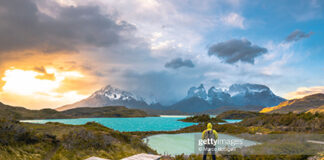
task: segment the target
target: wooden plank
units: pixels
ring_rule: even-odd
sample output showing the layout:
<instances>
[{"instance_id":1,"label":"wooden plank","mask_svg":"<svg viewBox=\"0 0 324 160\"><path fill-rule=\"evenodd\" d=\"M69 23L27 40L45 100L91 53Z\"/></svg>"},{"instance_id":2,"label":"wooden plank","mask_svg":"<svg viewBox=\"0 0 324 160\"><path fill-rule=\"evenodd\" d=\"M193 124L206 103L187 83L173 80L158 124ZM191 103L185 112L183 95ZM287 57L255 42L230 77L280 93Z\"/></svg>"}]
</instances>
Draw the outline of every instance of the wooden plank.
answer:
<instances>
[{"instance_id":1,"label":"wooden plank","mask_svg":"<svg viewBox=\"0 0 324 160\"><path fill-rule=\"evenodd\" d=\"M156 155L150 154L140 153L142 154L138 154L130 157L124 158L121 160L158 160L162 157L160 155Z\"/></svg>"},{"instance_id":2,"label":"wooden plank","mask_svg":"<svg viewBox=\"0 0 324 160\"><path fill-rule=\"evenodd\" d=\"M324 142L322 141L308 140L307 141L307 142L319 144L324 144Z\"/></svg>"}]
</instances>

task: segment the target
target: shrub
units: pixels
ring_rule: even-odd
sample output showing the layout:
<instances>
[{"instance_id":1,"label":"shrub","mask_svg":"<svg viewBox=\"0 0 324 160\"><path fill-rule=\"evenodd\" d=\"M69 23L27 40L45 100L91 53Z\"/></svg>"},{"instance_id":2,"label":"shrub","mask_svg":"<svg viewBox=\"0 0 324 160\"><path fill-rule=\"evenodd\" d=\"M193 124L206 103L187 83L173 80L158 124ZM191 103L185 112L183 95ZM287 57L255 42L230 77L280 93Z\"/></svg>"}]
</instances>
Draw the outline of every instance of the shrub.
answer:
<instances>
[{"instance_id":1,"label":"shrub","mask_svg":"<svg viewBox=\"0 0 324 160\"><path fill-rule=\"evenodd\" d=\"M97 133L83 129L80 129L69 132L66 136L65 134L63 137L63 146L67 149L86 149L91 148L100 149L104 149L111 145L111 144L114 140L114 138L109 135L101 134L102 133Z\"/></svg>"},{"instance_id":2,"label":"shrub","mask_svg":"<svg viewBox=\"0 0 324 160\"><path fill-rule=\"evenodd\" d=\"M208 123L206 122L216 123L221 122L225 122L225 121L219 118L215 117L214 118L210 117L211 116L207 114L203 114L201 115L197 115L190 117L184 118L186 119L182 119L179 121L190 122L197 122L195 123L203 122Z\"/></svg>"},{"instance_id":3,"label":"shrub","mask_svg":"<svg viewBox=\"0 0 324 160\"><path fill-rule=\"evenodd\" d=\"M19 122L14 120L0 119L0 144L5 145L9 145L21 143L30 144L40 141L40 138L35 134L26 128L22 126Z\"/></svg>"}]
</instances>

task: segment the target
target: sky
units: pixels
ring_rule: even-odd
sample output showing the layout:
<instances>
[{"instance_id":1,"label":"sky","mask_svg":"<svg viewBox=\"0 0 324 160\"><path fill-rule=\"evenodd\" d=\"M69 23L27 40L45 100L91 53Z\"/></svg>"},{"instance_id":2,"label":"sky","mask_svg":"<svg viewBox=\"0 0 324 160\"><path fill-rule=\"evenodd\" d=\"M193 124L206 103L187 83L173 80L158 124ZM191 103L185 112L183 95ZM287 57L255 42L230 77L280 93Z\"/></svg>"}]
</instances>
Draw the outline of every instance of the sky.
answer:
<instances>
[{"instance_id":1,"label":"sky","mask_svg":"<svg viewBox=\"0 0 324 160\"><path fill-rule=\"evenodd\" d=\"M324 1L316 0L274 0L258 1L236 0L206 0L202 1L192 0L12 0L0 0L0 102L17 106L23 106L31 109L54 108L80 100L87 97L97 90L107 85L111 85L134 93L150 101L156 101L167 105L175 102L186 96L187 91L190 87L204 84L207 89L212 86L219 88L226 88L235 83L252 83L263 84L269 87L275 94L288 99L296 98L315 93L324 93Z\"/></svg>"}]
</instances>

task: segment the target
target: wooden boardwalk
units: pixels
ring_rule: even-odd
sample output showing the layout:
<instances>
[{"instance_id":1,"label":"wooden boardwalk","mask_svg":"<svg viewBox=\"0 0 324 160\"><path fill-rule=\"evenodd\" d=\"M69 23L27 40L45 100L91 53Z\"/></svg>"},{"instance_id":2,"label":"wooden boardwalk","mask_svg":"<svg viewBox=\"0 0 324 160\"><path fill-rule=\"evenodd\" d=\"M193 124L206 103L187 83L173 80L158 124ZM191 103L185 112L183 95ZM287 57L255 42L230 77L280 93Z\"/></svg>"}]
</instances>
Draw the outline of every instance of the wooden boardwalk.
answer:
<instances>
[{"instance_id":1,"label":"wooden boardwalk","mask_svg":"<svg viewBox=\"0 0 324 160\"><path fill-rule=\"evenodd\" d=\"M150 154L143 153L135 155L128 157L121 159L123 160L158 160L162 157L160 155L156 155ZM106 159L97 157L91 157L84 160L108 160L110 159Z\"/></svg>"},{"instance_id":2,"label":"wooden boardwalk","mask_svg":"<svg viewBox=\"0 0 324 160\"><path fill-rule=\"evenodd\" d=\"M155 155L151 154L141 153L142 154L138 154L130 157L124 158L121 160L158 160L162 157L159 155Z\"/></svg>"},{"instance_id":3,"label":"wooden boardwalk","mask_svg":"<svg viewBox=\"0 0 324 160\"><path fill-rule=\"evenodd\" d=\"M307 142L312 143L320 144L324 144L324 141L320 141L312 140L307 140Z\"/></svg>"}]
</instances>

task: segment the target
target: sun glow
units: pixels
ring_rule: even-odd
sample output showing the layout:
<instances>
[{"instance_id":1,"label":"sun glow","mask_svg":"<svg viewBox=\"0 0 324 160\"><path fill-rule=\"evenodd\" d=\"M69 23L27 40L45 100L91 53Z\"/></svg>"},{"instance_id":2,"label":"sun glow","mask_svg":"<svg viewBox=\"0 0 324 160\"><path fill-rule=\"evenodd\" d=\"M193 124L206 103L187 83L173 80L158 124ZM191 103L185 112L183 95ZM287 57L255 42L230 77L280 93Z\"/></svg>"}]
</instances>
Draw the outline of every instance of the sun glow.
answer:
<instances>
[{"instance_id":1,"label":"sun glow","mask_svg":"<svg viewBox=\"0 0 324 160\"><path fill-rule=\"evenodd\" d=\"M83 75L78 72L59 72L53 68L48 68L47 67L46 72L42 73L31 70L13 69L9 69L5 71L5 76L1 79L6 82L2 89L6 92L16 93L14 94L31 95L36 93L43 94L53 95L56 93L52 91L60 87L60 83L67 77L82 77ZM46 79L46 75L51 75L51 78Z\"/></svg>"}]
</instances>

